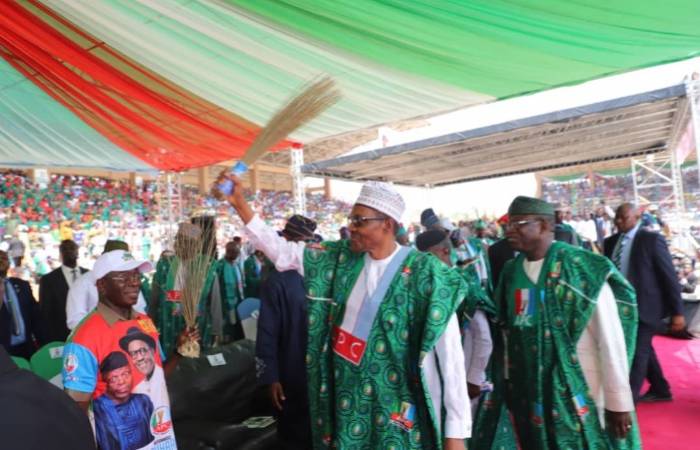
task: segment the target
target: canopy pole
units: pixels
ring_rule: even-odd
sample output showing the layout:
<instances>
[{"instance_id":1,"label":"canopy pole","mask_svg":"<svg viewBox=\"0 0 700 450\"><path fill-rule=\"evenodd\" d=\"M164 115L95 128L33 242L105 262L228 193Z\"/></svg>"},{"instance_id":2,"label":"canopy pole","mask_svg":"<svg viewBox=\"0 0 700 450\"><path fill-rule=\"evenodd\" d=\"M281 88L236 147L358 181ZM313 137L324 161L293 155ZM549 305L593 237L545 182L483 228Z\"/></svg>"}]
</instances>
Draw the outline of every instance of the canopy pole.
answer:
<instances>
[{"instance_id":1,"label":"canopy pole","mask_svg":"<svg viewBox=\"0 0 700 450\"><path fill-rule=\"evenodd\" d=\"M306 199L304 187L304 178L301 169L304 162L304 152L302 147L298 149L294 148L290 150L291 162L292 183L294 203L294 210L296 214L306 215Z\"/></svg>"},{"instance_id":2,"label":"canopy pole","mask_svg":"<svg viewBox=\"0 0 700 450\"><path fill-rule=\"evenodd\" d=\"M700 75L698 72L694 72L691 76L687 78L685 83L686 87L686 94L690 105L691 115L691 124L694 135L696 153L697 167L699 176L700 178Z\"/></svg>"}]
</instances>

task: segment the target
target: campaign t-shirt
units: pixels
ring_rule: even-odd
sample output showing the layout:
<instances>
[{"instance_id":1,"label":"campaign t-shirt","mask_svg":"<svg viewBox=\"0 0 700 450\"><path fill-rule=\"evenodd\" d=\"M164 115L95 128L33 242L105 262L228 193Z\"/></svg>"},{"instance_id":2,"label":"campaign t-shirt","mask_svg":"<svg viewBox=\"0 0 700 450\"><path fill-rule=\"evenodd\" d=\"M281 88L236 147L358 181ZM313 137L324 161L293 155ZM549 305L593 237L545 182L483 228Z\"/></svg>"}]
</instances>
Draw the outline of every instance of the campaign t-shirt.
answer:
<instances>
[{"instance_id":1,"label":"campaign t-shirt","mask_svg":"<svg viewBox=\"0 0 700 450\"><path fill-rule=\"evenodd\" d=\"M75 329L64 349L63 380L65 389L92 394L91 406L94 418L94 426L98 448L102 450L170 450L176 448L168 394L163 371L163 360L158 333L151 319L143 314L132 312L132 319L125 320L101 304Z\"/></svg>"}]
</instances>

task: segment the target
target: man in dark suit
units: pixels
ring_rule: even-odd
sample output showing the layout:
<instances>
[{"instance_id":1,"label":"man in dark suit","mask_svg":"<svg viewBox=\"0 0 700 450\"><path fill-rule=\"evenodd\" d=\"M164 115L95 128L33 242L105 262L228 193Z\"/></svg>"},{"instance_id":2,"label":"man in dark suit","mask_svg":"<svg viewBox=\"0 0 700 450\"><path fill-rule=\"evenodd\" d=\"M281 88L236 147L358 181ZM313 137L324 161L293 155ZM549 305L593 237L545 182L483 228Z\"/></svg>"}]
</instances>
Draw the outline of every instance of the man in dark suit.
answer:
<instances>
[{"instance_id":1,"label":"man in dark suit","mask_svg":"<svg viewBox=\"0 0 700 450\"><path fill-rule=\"evenodd\" d=\"M30 287L29 283L18 278L6 278L9 267L9 258L7 252L0 251L0 297L1 301L0 306L0 343L10 355L29 359L37 348L36 342L40 341L40 321L37 306Z\"/></svg>"},{"instance_id":2,"label":"man in dark suit","mask_svg":"<svg viewBox=\"0 0 700 450\"><path fill-rule=\"evenodd\" d=\"M65 341L69 334L69 330L66 324L66 300L69 289L82 273L88 270L77 266L78 254L78 246L73 240L63 240L59 247L62 263L60 267L45 275L40 279L39 294L39 304L43 327L44 325L43 336L46 343L54 341Z\"/></svg>"},{"instance_id":3,"label":"man in dark suit","mask_svg":"<svg viewBox=\"0 0 700 450\"><path fill-rule=\"evenodd\" d=\"M495 290L498 283L501 271L505 263L516 257L516 252L511 247L507 239L503 238L492 245L488 248L488 254L491 270L491 274L493 278L493 286Z\"/></svg>"},{"instance_id":4,"label":"man in dark suit","mask_svg":"<svg viewBox=\"0 0 700 450\"><path fill-rule=\"evenodd\" d=\"M282 272L274 271L260 286L261 307L258 322L256 349L256 360L258 364L258 380L260 384L267 387L271 401L277 411L279 448L286 450L302 450L312 448L305 360L308 331L307 318L307 300L303 277L295 269ZM312 220L300 215L295 215L290 218L281 234L286 240L294 242L312 242L317 224Z\"/></svg>"},{"instance_id":5,"label":"man in dark suit","mask_svg":"<svg viewBox=\"0 0 700 450\"><path fill-rule=\"evenodd\" d=\"M630 384L636 401L665 401L672 400L670 387L664 376L656 354L652 345L652 338L664 317L671 317L671 332L682 332L685 327L680 287L666 242L662 235L640 228L639 216L633 205L626 203L618 208L614 220L619 232L604 240L604 254L611 259L636 290L639 313L639 320L636 350L630 374ZM649 392L640 397L641 386L646 377L650 384Z\"/></svg>"}]
</instances>

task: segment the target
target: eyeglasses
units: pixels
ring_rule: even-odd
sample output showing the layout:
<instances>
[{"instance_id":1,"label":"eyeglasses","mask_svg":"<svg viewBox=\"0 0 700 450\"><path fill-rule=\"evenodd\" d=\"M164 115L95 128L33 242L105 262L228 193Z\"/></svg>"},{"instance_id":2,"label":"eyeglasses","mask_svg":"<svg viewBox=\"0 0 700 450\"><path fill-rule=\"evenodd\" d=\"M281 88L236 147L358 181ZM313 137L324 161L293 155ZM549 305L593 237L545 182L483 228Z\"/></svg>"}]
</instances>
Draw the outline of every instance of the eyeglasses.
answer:
<instances>
[{"instance_id":1,"label":"eyeglasses","mask_svg":"<svg viewBox=\"0 0 700 450\"><path fill-rule=\"evenodd\" d=\"M146 356L149 352L149 351L148 347L142 347L132 351L129 351L129 355L133 358Z\"/></svg>"},{"instance_id":2,"label":"eyeglasses","mask_svg":"<svg viewBox=\"0 0 700 450\"><path fill-rule=\"evenodd\" d=\"M386 218L377 216L369 217L359 216L349 216L347 219L349 224L355 227L361 227L366 223L370 221L382 221Z\"/></svg>"},{"instance_id":3,"label":"eyeglasses","mask_svg":"<svg viewBox=\"0 0 700 450\"><path fill-rule=\"evenodd\" d=\"M519 229L525 225L539 221L541 219L531 219L527 220L523 220L514 222L508 222L505 226L506 229Z\"/></svg>"},{"instance_id":4,"label":"eyeglasses","mask_svg":"<svg viewBox=\"0 0 700 450\"><path fill-rule=\"evenodd\" d=\"M132 281L139 280L140 282L140 272L136 271L132 271L134 272L122 273L118 275L111 274L110 277L113 281L115 281L119 283L124 283L128 281Z\"/></svg>"}]
</instances>

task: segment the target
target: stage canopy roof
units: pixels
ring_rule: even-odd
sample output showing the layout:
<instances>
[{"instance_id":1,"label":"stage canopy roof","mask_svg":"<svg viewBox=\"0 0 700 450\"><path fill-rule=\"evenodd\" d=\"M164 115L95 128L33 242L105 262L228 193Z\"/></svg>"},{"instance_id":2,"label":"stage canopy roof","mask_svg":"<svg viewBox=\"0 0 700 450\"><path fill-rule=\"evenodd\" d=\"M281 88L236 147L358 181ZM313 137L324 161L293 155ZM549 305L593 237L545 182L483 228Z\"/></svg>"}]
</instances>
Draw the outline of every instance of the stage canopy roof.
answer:
<instances>
[{"instance_id":1,"label":"stage canopy roof","mask_svg":"<svg viewBox=\"0 0 700 450\"><path fill-rule=\"evenodd\" d=\"M432 138L307 164L302 169L304 173L359 181L372 179L417 186L437 186L617 159L659 152L675 147L688 122L689 112L685 84L511 121L466 130Z\"/></svg>"},{"instance_id":2,"label":"stage canopy roof","mask_svg":"<svg viewBox=\"0 0 700 450\"><path fill-rule=\"evenodd\" d=\"M342 101L279 145L311 144L346 133L497 100L700 55L700 3L696 0L562 2L558 0L495 0L383 2L372 0L160 0L156 1L92 0L10 0L0 2L0 143L0 164L20 166L78 166L125 170L182 170L239 158L275 111L307 81L323 73L336 78L344 95Z\"/></svg>"}]
</instances>

